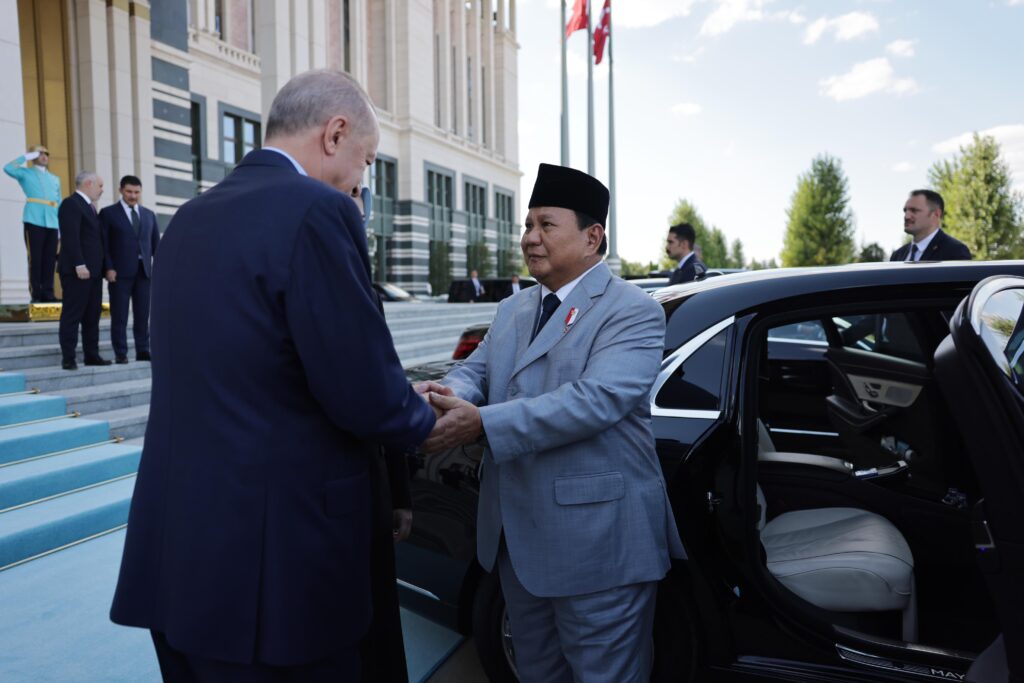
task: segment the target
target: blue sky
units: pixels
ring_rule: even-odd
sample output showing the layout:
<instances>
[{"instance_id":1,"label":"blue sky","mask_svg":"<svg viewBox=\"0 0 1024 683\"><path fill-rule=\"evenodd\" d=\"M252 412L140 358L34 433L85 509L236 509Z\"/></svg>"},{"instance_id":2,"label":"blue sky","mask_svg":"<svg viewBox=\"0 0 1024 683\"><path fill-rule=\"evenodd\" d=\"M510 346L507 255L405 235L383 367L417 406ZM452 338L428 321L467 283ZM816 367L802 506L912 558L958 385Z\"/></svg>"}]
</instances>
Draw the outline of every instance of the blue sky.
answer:
<instances>
[{"instance_id":1,"label":"blue sky","mask_svg":"<svg viewBox=\"0 0 1024 683\"><path fill-rule=\"evenodd\" d=\"M858 242L878 242L888 251L902 243L902 206L909 189L927 185L927 169L938 159L949 158L972 131L989 132L999 139L1020 190L1024 185L1024 0L669 0L612 0L615 60L617 188L620 256L636 262L659 259L669 214L678 197L692 201L707 221L745 244L747 258L777 258L781 250L789 203L798 178L817 154L826 152L840 158L848 178ZM518 0L520 153L522 217L540 162L559 163L560 57L558 0ZM587 170L585 31L570 37L570 165ZM608 182L607 59L594 70L596 175ZM603 0L592 0L595 23Z\"/></svg>"}]
</instances>

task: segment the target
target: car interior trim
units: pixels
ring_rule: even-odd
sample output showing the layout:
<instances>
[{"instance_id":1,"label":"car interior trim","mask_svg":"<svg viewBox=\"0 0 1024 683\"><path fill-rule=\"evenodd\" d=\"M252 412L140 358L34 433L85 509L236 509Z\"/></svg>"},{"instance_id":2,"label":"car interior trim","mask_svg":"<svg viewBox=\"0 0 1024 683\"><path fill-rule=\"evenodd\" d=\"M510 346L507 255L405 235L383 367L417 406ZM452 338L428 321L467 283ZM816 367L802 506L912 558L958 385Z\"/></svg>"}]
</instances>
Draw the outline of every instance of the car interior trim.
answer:
<instances>
[{"instance_id":1,"label":"car interior trim","mask_svg":"<svg viewBox=\"0 0 1024 683\"><path fill-rule=\"evenodd\" d=\"M772 427L768 429L773 433L798 435L828 437L838 438L841 435L837 432L819 431Z\"/></svg>"},{"instance_id":2,"label":"car interior trim","mask_svg":"<svg viewBox=\"0 0 1024 683\"><path fill-rule=\"evenodd\" d=\"M396 579L396 584L401 587L405 588L423 596L441 603L441 598L432 592L407 582L401 579Z\"/></svg>"}]
</instances>

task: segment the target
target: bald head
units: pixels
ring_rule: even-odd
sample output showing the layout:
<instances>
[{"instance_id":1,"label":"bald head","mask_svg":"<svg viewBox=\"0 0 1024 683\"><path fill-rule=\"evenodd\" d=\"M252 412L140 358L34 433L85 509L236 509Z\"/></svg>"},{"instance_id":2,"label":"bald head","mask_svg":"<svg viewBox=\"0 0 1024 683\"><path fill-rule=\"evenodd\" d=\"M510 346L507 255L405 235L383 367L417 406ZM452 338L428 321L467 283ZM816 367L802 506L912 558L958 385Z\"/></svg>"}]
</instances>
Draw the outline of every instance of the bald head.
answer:
<instances>
[{"instance_id":1,"label":"bald head","mask_svg":"<svg viewBox=\"0 0 1024 683\"><path fill-rule=\"evenodd\" d=\"M338 71L323 69L308 71L292 78L278 93L272 103L266 126L266 139L292 136L323 126L333 117L344 116L355 130L363 132L369 128L376 129L376 115L369 97L360 85L350 76Z\"/></svg>"}]
</instances>

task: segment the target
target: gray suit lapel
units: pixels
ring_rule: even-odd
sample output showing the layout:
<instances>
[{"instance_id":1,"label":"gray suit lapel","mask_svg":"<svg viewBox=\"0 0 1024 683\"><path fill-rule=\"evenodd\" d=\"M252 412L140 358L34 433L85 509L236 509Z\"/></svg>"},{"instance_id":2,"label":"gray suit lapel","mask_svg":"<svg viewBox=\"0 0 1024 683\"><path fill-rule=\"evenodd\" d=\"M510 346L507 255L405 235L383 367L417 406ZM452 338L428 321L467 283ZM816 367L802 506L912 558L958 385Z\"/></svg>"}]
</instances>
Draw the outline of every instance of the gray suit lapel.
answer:
<instances>
[{"instance_id":1,"label":"gray suit lapel","mask_svg":"<svg viewBox=\"0 0 1024 683\"><path fill-rule=\"evenodd\" d=\"M520 295L517 309L515 314L516 346L515 358L522 358L527 351L539 308L539 301L541 286L535 285Z\"/></svg>"},{"instance_id":2,"label":"gray suit lapel","mask_svg":"<svg viewBox=\"0 0 1024 683\"><path fill-rule=\"evenodd\" d=\"M529 338L535 317L530 317L530 326L525 338L528 345L524 351L522 345L522 328L517 324L520 336L516 363L512 372L513 376L530 364L547 353L557 344L570 333L593 305L593 300L604 292L610 279L610 272L603 262L591 272L575 287L566 300L562 302L551 318L531 344ZM567 327L565 323L567 317L573 308L577 309L573 326ZM533 313L535 314L539 305L539 294L534 297ZM541 290L539 286L532 289Z\"/></svg>"}]
</instances>

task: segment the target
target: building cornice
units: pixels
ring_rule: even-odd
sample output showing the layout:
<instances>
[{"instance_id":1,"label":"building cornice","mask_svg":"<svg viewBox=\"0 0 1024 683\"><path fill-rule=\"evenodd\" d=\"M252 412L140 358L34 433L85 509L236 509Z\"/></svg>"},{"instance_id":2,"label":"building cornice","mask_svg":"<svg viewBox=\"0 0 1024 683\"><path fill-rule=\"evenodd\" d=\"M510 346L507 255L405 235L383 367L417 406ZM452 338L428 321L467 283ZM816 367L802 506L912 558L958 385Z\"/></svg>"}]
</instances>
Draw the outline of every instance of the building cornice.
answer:
<instances>
[{"instance_id":1,"label":"building cornice","mask_svg":"<svg viewBox=\"0 0 1024 683\"><path fill-rule=\"evenodd\" d=\"M190 52L216 60L221 65L226 66L247 76L258 80L261 75L261 60L256 54L238 48L220 39L217 35L190 27L188 31L188 39Z\"/></svg>"}]
</instances>

